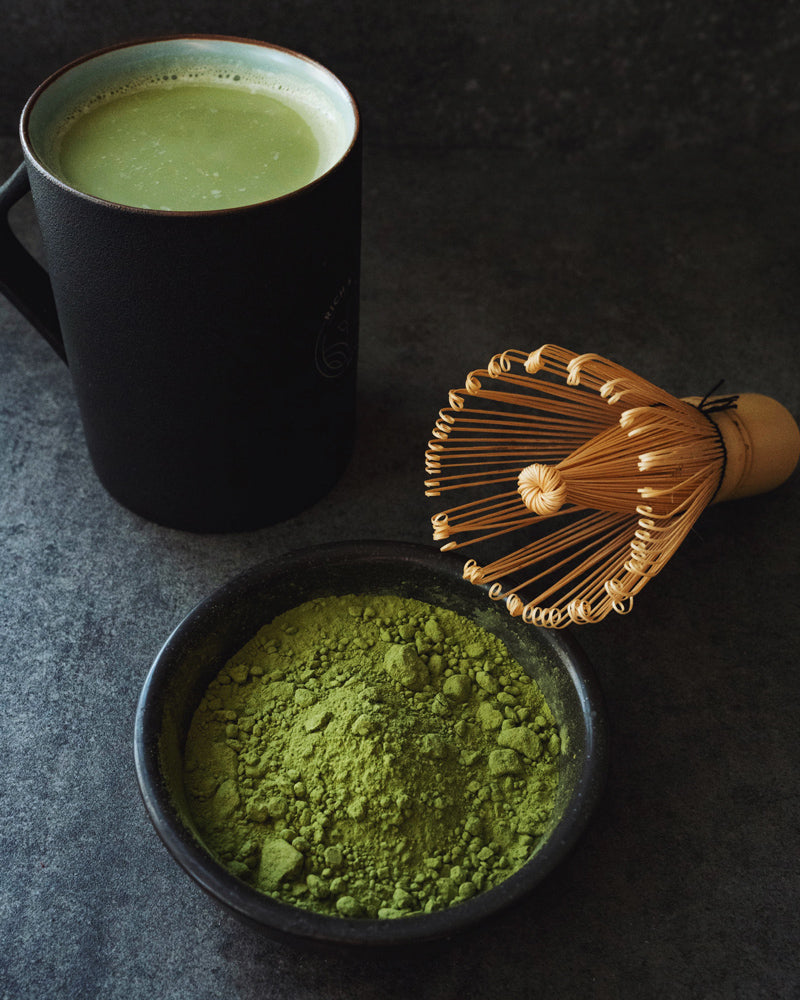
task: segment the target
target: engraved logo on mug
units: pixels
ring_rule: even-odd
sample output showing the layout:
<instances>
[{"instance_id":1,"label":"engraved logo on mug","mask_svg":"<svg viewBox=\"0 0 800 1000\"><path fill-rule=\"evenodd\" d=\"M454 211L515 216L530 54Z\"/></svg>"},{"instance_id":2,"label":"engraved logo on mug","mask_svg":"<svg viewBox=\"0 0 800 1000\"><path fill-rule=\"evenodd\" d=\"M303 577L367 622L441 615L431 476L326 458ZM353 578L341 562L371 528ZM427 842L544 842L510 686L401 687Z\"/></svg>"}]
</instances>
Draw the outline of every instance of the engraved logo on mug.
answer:
<instances>
[{"instance_id":1,"label":"engraved logo on mug","mask_svg":"<svg viewBox=\"0 0 800 1000\"><path fill-rule=\"evenodd\" d=\"M326 312L317 337L315 352L316 369L326 378L339 378L352 366L356 353L356 328L352 312L356 296L350 294L356 282L350 277L338 290Z\"/></svg>"}]
</instances>

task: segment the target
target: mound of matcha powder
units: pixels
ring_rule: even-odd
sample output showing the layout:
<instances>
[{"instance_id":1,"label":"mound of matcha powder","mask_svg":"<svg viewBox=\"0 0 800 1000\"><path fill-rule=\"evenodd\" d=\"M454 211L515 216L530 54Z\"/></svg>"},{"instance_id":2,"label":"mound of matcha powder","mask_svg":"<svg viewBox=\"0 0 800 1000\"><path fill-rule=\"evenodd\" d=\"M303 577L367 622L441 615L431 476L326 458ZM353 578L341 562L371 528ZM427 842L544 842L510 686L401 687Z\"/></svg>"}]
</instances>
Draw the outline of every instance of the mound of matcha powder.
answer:
<instances>
[{"instance_id":1,"label":"mound of matcha powder","mask_svg":"<svg viewBox=\"0 0 800 1000\"><path fill-rule=\"evenodd\" d=\"M193 820L206 847L237 877L277 899L327 915L390 918L445 908L497 884L526 862L552 813L561 747L557 725L537 686L493 635L453 612L396 596L353 595L313 600L278 617L232 658L210 685L191 723L184 755L184 779Z\"/></svg>"}]
</instances>

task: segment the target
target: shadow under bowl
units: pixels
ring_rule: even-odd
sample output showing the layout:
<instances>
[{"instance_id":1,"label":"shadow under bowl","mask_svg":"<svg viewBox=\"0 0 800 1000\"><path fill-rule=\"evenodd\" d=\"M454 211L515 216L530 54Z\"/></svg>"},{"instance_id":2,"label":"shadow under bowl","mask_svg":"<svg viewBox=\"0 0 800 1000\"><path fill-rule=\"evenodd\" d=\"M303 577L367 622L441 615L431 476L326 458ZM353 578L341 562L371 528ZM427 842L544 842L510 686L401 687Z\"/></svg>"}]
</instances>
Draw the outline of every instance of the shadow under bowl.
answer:
<instances>
[{"instance_id":1,"label":"shadow under bowl","mask_svg":"<svg viewBox=\"0 0 800 1000\"><path fill-rule=\"evenodd\" d=\"M448 938L498 913L531 892L569 853L585 829L603 791L607 768L607 725L598 683L583 651L569 633L536 628L509 616L504 606L490 600L485 589L463 580L461 560L425 546L379 540L329 544L293 552L242 573L198 605L175 629L153 661L137 705L134 740L136 774L146 809L159 837L178 864L221 906L273 938L294 944L388 949ZM563 745L555 807L547 829L526 863L501 883L445 910L393 919L348 918L323 915L275 900L234 877L204 849L192 823L182 779L182 754L191 719L209 683L230 658L274 617L318 596L380 593L412 598L456 612L497 636L540 688L559 726Z\"/></svg>"}]
</instances>

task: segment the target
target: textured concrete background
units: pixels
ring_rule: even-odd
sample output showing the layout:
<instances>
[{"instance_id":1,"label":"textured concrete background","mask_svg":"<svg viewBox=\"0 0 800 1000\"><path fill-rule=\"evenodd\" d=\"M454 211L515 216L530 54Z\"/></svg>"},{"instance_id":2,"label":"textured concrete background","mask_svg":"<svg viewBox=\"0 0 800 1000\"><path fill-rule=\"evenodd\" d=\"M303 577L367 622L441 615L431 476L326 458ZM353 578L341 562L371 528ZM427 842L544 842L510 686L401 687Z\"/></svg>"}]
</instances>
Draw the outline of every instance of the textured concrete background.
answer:
<instances>
[{"instance_id":1,"label":"textured concrete background","mask_svg":"<svg viewBox=\"0 0 800 1000\"><path fill-rule=\"evenodd\" d=\"M43 77L86 51L123 40L160 33L211 32L262 38L302 51L324 62L351 84L363 103L372 142L382 145L449 148L492 145L565 155L609 149L637 159L657 149L731 141L774 142L795 134L800 106L795 69L800 35L798 3L694 0L537 0L408 0L402 3L371 3L361 0L208 3L204 0L166 4L148 0L134 3L53 0L33 5L10 0L5 6L0 75L0 123L10 130L23 101Z\"/></svg>"},{"instance_id":2,"label":"textured concrete background","mask_svg":"<svg viewBox=\"0 0 800 1000\"><path fill-rule=\"evenodd\" d=\"M136 35L193 30L260 36L304 51L336 69L357 91L366 119L360 429L354 460L330 496L288 523L237 537L191 536L150 525L118 507L99 486L90 467L66 368L7 303L0 305L0 997L327 1000L526 1000L533 997L656 1000L795 1000L800 995L798 801L800 476L768 495L710 509L663 574L642 593L632 614L577 632L605 689L612 734L611 774L603 805L578 849L528 902L438 953L389 962L297 953L264 940L220 911L173 865L147 821L135 785L131 747L134 705L150 662L172 627L208 592L256 561L316 542L375 537L428 542L431 507L422 489L424 444L449 388L499 350L550 342L609 355L677 394L706 391L724 377L726 391L765 391L800 416L798 130L799 3L572 2L357 4L68 4L55 2L7 10L0 46L0 172L7 175L20 159L15 133L19 104L41 77L88 49ZM36 222L27 201L13 211L14 226L35 247Z\"/></svg>"}]
</instances>

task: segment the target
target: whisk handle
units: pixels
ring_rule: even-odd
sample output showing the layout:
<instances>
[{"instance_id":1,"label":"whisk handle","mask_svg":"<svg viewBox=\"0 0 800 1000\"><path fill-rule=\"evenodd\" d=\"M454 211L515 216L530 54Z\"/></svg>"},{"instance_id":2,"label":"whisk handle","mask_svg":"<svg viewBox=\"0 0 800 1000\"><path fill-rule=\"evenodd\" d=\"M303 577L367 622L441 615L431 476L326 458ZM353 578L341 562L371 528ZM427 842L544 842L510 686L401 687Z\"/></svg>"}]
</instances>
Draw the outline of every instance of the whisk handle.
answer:
<instances>
[{"instance_id":1,"label":"whisk handle","mask_svg":"<svg viewBox=\"0 0 800 1000\"><path fill-rule=\"evenodd\" d=\"M774 399L760 394L740 394L735 407L707 413L708 417L718 426L726 452L726 465L721 483L713 503L741 498L767 492L782 484L792 474L800 459L800 428L791 413ZM700 401L699 396L687 399L696 406Z\"/></svg>"}]
</instances>

